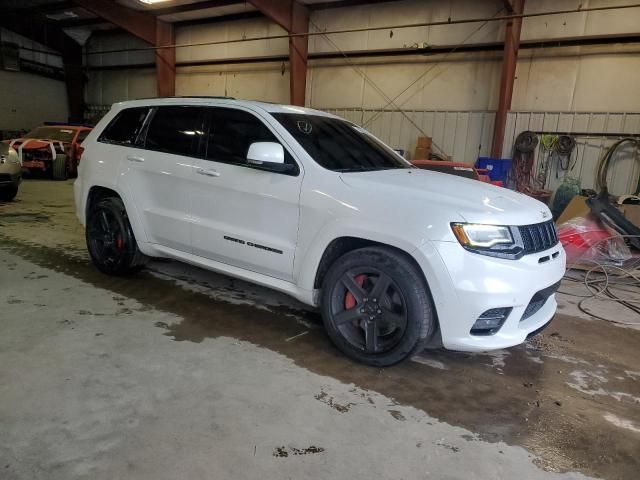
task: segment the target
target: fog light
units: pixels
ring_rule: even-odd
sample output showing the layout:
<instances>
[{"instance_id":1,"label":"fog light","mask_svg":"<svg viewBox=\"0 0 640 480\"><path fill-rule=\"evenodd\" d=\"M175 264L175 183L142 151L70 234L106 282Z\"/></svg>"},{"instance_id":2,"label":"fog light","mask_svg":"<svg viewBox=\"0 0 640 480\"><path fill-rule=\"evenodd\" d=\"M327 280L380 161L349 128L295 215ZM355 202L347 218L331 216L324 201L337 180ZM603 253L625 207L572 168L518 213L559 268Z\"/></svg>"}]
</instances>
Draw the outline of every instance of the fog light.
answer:
<instances>
[{"instance_id":1,"label":"fog light","mask_svg":"<svg viewBox=\"0 0 640 480\"><path fill-rule=\"evenodd\" d=\"M485 311L475 322L470 332L473 335L492 335L499 331L506 320L512 309L511 307L506 307L504 308L496 308Z\"/></svg>"}]
</instances>

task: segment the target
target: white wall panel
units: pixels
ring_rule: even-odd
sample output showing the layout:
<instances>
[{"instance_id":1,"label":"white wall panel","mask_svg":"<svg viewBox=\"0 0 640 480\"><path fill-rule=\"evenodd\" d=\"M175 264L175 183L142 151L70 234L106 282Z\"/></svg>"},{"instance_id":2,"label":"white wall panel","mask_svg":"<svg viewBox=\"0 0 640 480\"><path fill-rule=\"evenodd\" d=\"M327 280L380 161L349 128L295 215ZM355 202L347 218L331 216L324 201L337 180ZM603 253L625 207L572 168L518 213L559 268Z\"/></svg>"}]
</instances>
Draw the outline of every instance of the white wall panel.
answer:
<instances>
[{"instance_id":1,"label":"white wall panel","mask_svg":"<svg viewBox=\"0 0 640 480\"><path fill-rule=\"evenodd\" d=\"M68 115L67 96L64 82L22 72L8 72L0 70L0 130L13 130L24 129L28 130L45 121L67 121Z\"/></svg>"},{"instance_id":2,"label":"white wall panel","mask_svg":"<svg viewBox=\"0 0 640 480\"><path fill-rule=\"evenodd\" d=\"M19 50L19 54L20 58L58 68L62 68L62 60L60 55L43 45L4 28L0 28L0 37L3 42L16 44L20 47L25 47L30 49L39 50L38 52L22 49ZM47 52L51 52L51 54L45 53Z\"/></svg>"},{"instance_id":3,"label":"white wall panel","mask_svg":"<svg viewBox=\"0 0 640 480\"><path fill-rule=\"evenodd\" d=\"M362 125L392 147L406 150L410 159L417 142L417 137L425 134L432 137L435 146L434 151L450 155L456 161L474 164L479 156L489 156L495 113L491 111L406 111L404 115L398 112L375 110L337 109L326 109L330 112ZM580 179L583 188L595 188L595 172L598 161L610 145L620 137L603 137L603 133L628 133L634 135L640 134L640 113L584 113L562 112L512 112L508 115L504 147L504 158L510 158L514 142L518 134L526 130L554 132L561 134L575 132L590 134L576 136L577 146L571 158L571 165L575 165L567 174ZM634 160L632 155L626 155L622 152L611 171L609 182L610 191L615 194L623 194L635 191L640 173L640 162ZM565 174L553 168L549 175L548 188L555 189L561 184ZM536 162L543 160L546 154L539 147L535 153ZM557 165L556 159L552 165Z\"/></svg>"},{"instance_id":4,"label":"white wall panel","mask_svg":"<svg viewBox=\"0 0 640 480\"><path fill-rule=\"evenodd\" d=\"M439 55L320 60L310 60L307 81L307 104L315 108L332 109L352 121L366 126L393 146L413 151L417 136L426 131L447 154L469 163L489 152L499 88L501 53L473 53ZM620 131L637 134L640 130L640 117L637 113L609 114L597 112L640 112L640 48L636 45L606 45L522 50L517 67L513 101L505 136L505 156L509 156L515 136L524 129L559 131ZM492 16L503 8L502 0L409 0L313 11L311 29L331 30ZM284 103L289 101L288 69L282 75L282 63L264 63L252 65L225 65L177 68L176 91L178 95L225 95ZM412 48L425 42L435 46L503 41L503 22L491 22L479 28L479 23L358 32L330 35L331 42L321 36L310 36L309 52L325 52ZM524 19L522 39L531 40L636 33L640 20L640 8L613 11L555 15ZM92 72L87 94L91 105L156 94L152 70ZM284 30L266 19L249 19L230 22L176 28L176 43L193 43L282 34ZM177 62L217 60L228 58L288 54L287 39L177 48ZM526 2L526 12L537 12L630 3L626 0L538 0ZM610 140L586 138L579 146L580 176L588 187L598 158ZM153 52L130 52L91 57L92 65L153 62ZM127 35L99 36L89 49L128 48L145 44ZM613 179L614 188L623 189L636 167L620 165L621 176ZM406 115L393 110L388 100L407 90L394 102L406 111Z\"/></svg>"}]
</instances>

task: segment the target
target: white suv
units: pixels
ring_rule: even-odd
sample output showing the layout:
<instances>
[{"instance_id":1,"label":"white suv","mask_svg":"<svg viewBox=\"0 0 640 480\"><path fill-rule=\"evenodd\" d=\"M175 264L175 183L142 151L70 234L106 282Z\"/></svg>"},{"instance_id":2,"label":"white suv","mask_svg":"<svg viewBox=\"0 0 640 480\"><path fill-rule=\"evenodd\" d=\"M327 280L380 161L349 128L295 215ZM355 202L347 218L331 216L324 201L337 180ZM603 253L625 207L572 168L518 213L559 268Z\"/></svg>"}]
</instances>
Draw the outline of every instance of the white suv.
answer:
<instances>
[{"instance_id":1,"label":"white suv","mask_svg":"<svg viewBox=\"0 0 640 480\"><path fill-rule=\"evenodd\" d=\"M213 97L138 100L115 104L83 143L84 151L75 190L77 215L86 228L87 248L96 267L108 274L121 275L139 271L147 257L169 257L279 290L322 310L326 331L337 347L352 358L375 366L390 366L429 344L462 351L483 351L518 345L548 324L556 311L554 292L565 271L565 256L546 205L516 192L451 175L417 169L362 128L333 115L305 108Z\"/></svg>"}]
</instances>

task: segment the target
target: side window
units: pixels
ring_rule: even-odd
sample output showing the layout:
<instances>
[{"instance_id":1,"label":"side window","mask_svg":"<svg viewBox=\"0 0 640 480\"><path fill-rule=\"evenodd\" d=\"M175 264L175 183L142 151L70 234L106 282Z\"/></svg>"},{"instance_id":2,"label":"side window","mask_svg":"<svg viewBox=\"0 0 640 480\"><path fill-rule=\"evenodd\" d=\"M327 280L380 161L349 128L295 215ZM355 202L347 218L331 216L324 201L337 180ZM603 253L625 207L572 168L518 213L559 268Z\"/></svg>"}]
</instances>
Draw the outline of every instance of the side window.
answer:
<instances>
[{"instance_id":1,"label":"side window","mask_svg":"<svg viewBox=\"0 0 640 480\"><path fill-rule=\"evenodd\" d=\"M143 125L144 120L149 112L149 107L139 107L122 110L109 124L103 131L98 139L100 142L130 145L134 145Z\"/></svg>"},{"instance_id":2,"label":"side window","mask_svg":"<svg viewBox=\"0 0 640 480\"><path fill-rule=\"evenodd\" d=\"M152 117L146 135L145 148L179 155L191 155L197 146L200 138L203 134L202 127L202 108L190 106L168 106L166 107L158 107Z\"/></svg>"},{"instance_id":3,"label":"side window","mask_svg":"<svg viewBox=\"0 0 640 480\"><path fill-rule=\"evenodd\" d=\"M280 142L261 120L249 113L241 110L215 107L209 109L209 131L205 142L206 152L206 159L219 162L248 166L246 159L249 147L254 142ZM297 165L285 147L285 162L297 166L289 174L297 175L298 171Z\"/></svg>"}]
</instances>

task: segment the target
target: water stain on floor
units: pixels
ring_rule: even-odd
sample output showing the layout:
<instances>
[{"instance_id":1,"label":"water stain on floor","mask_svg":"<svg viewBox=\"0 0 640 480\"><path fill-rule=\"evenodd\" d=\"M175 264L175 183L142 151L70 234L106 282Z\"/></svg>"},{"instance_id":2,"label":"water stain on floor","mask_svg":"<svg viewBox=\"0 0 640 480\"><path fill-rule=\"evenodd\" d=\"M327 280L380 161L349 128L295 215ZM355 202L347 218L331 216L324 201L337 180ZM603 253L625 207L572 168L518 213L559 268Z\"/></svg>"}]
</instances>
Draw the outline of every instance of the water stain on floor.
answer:
<instances>
[{"instance_id":1,"label":"water stain on floor","mask_svg":"<svg viewBox=\"0 0 640 480\"><path fill-rule=\"evenodd\" d=\"M640 332L619 329L600 322L588 322L558 315L546 333L533 342L509 350L507 354L489 355L458 353L441 350L421 354L433 362L420 363L408 361L391 368L377 369L354 363L342 356L330 343L319 324L312 322L308 334L291 341L286 340L300 333L300 324L294 311L289 316L267 306L259 309L248 305L237 305L211 299L208 295L177 288L175 282L143 273L131 278L107 277L95 270L87 258L52 248L17 242L0 235L0 247L41 266L61 272L112 292L116 296L137 300L143 308L166 311L182 318L181 322L170 325L156 323L172 340L200 343L209 338L226 336L253 343L286 355L301 367L392 398L400 404L413 406L444 422L464 427L476 433L479 439L523 446L541 457L541 467L555 471L578 470L588 474L613 479L635 478L640 468L638 433L623 425L637 425L639 409L633 398L640 397L640 382L625 371L637 371L637 346L640 342ZM614 393L623 393L629 396L596 395L571 387L577 364L581 370L594 372L607 380L600 387L607 391L609 385L615 385ZM338 403L325 392L320 392L318 400L349 416L352 405ZM125 321L136 321L131 315L120 317ZM363 397L362 405L374 406ZM623 419L613 423L612 418Z\"/></svg>"},{"instance_id":2,"label":"water stain on floor","mask_svg":"<svg viewBox=\"0 0 640 480\"><path fill-rule=\"evenodd\" d=\"M4 224L19 223L43 222L47 222L50 220L50 216L39 213L0 213L0 225Z\"/></svg>"}]
</instances>

